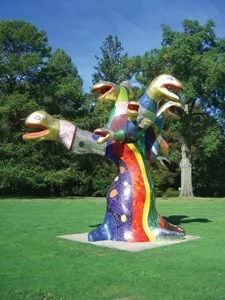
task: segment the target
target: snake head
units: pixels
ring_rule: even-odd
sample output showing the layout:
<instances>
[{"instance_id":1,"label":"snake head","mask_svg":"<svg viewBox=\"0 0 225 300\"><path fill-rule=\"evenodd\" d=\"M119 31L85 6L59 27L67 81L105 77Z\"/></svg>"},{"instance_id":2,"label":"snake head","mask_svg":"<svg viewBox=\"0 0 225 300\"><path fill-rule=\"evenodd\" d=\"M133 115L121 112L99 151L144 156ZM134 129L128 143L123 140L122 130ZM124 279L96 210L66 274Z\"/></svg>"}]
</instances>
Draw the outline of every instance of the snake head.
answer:
<instances>
[{"instance_id":1,"label":"snake head","mask_svg":"<svg viewBox=\"0 0 225 300\"><path fill-rule=\"evenodd\" d=\"M101 82L100 82L94 85L93 86L91 90L94 93L96 93L100 95L97 99L99 101L109 100L116 101L117 98L119 93L119 87L113 83L105 81Z\"/></svg>"},{"instance_id":2,"label":"snake head","mask_svg":"<svg viewBox=\"0 0 225 300\"><path fill-rule=\"evenodd\" d=\"M99 128L95 130L94 131L94 135L95 133L98 137L97 143L100 144L102 144L110 140L113 140L114 132L108 129L104 128Z\"/></svg>"},{"instance_id":3,"label":"snake head","mask_svg":"<svg viewBox=\"0 0 225 300\"><path fill-rule=\"evenodd\" d=\"M159 104L159 108L156 115L158 118L162 113L168 117L171 117L175 119L179 119L181 116L183 112L184 107L183 106L180 102L170 101L165 102L161 101Z\"/></svg>"},{"instance_id":4,"label":"snake head","mask_svg":"<svg viewBox=\"0 0 225 300\"><path fill-rule=\"evenodd\" d=\"M43 111L38 111L34 112L26 118L25 123L26 127L37 130L40 130L38 131L33 131L29 133L24 134L22 138L23 138L24 141L30 141L37 142L45 140L53 140L53 141L57 140L59 133L60 124L58 120L54 118L47 113Z\"/></svg>"},{"instance_id":5,"label":"snake head","mask_svg":"<svg viewBox=\"0 0 225 300\"><path fill-rule=\"evenodd\" d=\"M172 76L170 75L164 74L157 77L151 82L146 91L147 95L153 100L159 103L162 99L166 99L171 100L176 102L179 101L179 97L172 91L179 91L183 89L183 86L179 80Z\"/></svg>"}]
</instances>

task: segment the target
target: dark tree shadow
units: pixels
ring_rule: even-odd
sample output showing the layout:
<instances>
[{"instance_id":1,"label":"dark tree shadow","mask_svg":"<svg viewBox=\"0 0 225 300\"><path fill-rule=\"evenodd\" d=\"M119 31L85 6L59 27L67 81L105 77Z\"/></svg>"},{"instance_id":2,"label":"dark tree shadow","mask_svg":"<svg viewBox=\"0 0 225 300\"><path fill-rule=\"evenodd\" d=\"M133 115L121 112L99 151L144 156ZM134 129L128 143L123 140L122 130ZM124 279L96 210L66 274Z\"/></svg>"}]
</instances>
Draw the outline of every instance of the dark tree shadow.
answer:
<instances>
[{"instance_id":1,"label":"dark tree shadow","mask_svg":"<svg viewBox=\"0 0 225 300\"><path fill-rule=\"evenodd\" d=\"M212 221L206 218L194 218L186 219L190 217L189 216L183 215L172 215L168 217L164 217L168 222L173 224L176 225L191 223L196 222L201 223L205 223L212 222Z\"/></svg>"},{"instance_id":2,"label":"dark tree shadow","mask_svg":"<svg viewBox=\"0 0 225 300\"><path fill-rule=\"evenodd\" d=\"M164 218L170 223L174 225L176 225L192 223L196 222L197 223L207 223L212 222L212 221L206 218L190 218L189 220L189 216L183 215L172 215L167 217L163 216L163 218ZM101 224L102 223L94 225L89 225L90 228L95 228L100 226Z\"/></svg>"}]
</instances>

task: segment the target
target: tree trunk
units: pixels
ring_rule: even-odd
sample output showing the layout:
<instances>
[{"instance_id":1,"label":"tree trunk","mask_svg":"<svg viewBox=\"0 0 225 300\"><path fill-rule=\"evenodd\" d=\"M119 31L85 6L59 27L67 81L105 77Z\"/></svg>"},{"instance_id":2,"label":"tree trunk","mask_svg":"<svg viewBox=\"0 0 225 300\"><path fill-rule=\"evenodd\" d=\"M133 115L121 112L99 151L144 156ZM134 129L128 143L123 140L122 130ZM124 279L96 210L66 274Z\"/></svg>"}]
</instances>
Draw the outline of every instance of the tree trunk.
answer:
<instances>
[{"instance_id":1,"label":"tree trunk","mask_svg":"<svg viewBox=\"0 0 225 300\"><path fill-rule=\"evenodd\" d=\"M180 161L181 175L181 184L180 197L186 197L193 196L192 177L192 172L191 155L191 151L186 142L183 140L181 148L182 156L181 163Z\"/></svg>"},{"instance_id":2,"label":"tree trunk","mask_svg":"<svg viewBox=\"0 0 225 300\"><path fill-rule=\"evenodd\" d=\"M182 156L180 164L181 172L181 182L180 197L189 197L193 196L192 178L192 174L191 153L191 145L188 141L188 135L190 128L189 129L191 113L190 115L190 113L188 104L186 103L184 106L184 115L183 122L184 126L182 136L183 136L182 140L181 151Z\"/></svg>"}]
</instances>

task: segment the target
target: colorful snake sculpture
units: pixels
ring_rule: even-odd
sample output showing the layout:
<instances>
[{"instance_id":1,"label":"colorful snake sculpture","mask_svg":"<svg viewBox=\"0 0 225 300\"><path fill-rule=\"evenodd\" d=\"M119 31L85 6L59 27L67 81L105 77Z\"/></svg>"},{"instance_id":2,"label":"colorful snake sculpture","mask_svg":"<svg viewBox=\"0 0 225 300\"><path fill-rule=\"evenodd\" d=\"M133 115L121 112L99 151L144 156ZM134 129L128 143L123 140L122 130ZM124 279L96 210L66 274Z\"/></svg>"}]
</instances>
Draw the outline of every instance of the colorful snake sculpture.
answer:
<instances>
[{"instance_id":1,"label":"colorful snake sculpture","mask_svg":"<svg viewBox=\"0 0 225 300\"><path fill-rule=\"evenodd\" d=\"M116 102L110 114L107 124L102 128L96 129L94 133L78 128L68 121L55 119L44 111L37 111L28 116L25 122L26 126L41 130L23 134L23 140L37 142L47 140L57 141L63 144L68 149L78 154L94 153L104 156L114 162L118 167L118 175L113 182L107 194L107 203L104 221L100 226L88 234L89 241L110 240L132 242L152 242L167 239L185 239L185 233L183 229L170 223L156 212L154 189L150 171L150 162L159 157L162 162L168 160L160 156L168 153L168 145L160 134L163 127L163 115L166 111L173 114L175 107L181 107L178 96L170 90L182 90L182 84L172 76L163 74L151 82L145 93L138 102L130 101L132 94L130 86L125 82L119 86L108 82L103 82L93 85L92 92L100 94L98 101L111 100Z\"/></svg>"}]
</instances>

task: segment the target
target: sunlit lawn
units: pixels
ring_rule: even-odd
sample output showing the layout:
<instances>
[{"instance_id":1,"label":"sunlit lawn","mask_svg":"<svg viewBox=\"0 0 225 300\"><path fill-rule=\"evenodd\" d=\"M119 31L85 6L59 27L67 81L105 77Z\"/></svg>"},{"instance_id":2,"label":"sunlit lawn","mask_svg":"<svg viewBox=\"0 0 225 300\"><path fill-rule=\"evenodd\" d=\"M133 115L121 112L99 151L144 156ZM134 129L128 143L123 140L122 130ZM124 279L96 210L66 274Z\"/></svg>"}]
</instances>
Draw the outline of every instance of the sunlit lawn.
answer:
<instances>
[{"instance_id":1,"label":"sunlit lawn","mask_svg":"<svg viewBox=\"0 0 225 300\"><path fill-rule=\"evenodd\" d=\"M202 236L199 240L133 253L60 239L56 236L73 233L81 233L89 231L102 222L105 210L105 199L85 198L81 199L6 199L0 200L0 223L1 227L0 244L0 300L35 299L99 300L103 299L138 300L151 300L165 299L182 300L186 299L205 300L225 299L225 199L198 199L182 200L176 199L164 200L158 199L157 208L160 213L185 228L187 234Z\"/></svg>"}]
</instances>

